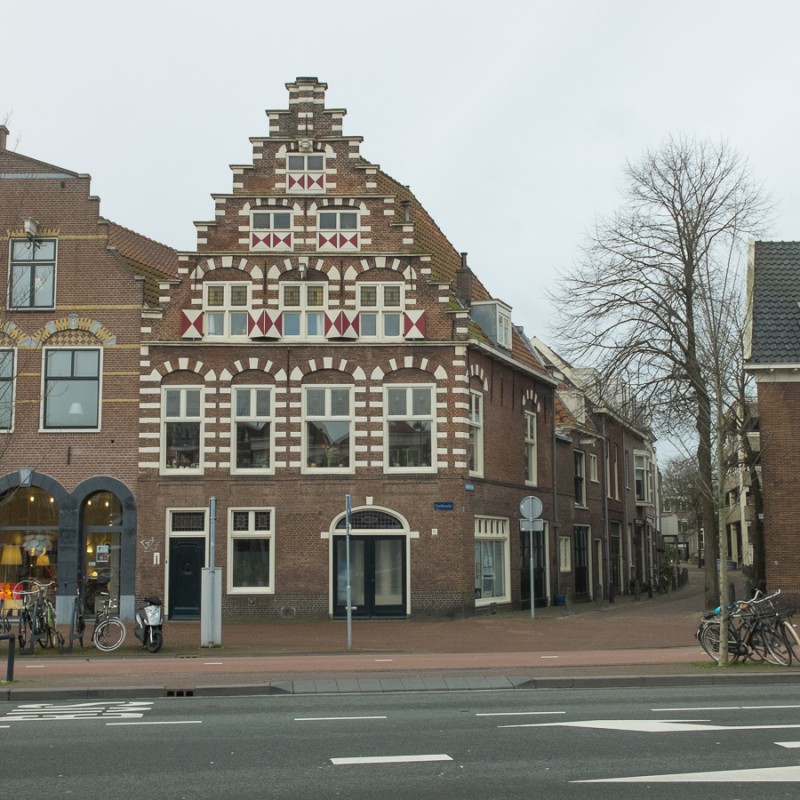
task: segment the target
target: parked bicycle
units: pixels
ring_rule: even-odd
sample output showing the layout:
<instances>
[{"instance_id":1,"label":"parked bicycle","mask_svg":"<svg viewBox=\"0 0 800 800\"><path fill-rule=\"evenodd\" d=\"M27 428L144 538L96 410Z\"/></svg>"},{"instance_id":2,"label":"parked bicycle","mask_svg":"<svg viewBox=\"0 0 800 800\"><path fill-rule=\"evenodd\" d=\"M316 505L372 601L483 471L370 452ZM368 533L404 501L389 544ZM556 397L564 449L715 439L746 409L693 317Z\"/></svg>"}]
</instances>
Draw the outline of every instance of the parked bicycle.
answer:
<instances>
[{"instance_id":1,"label":"parked bicycle","mask_svg":"<svg viewBox=\"0 0 800 800\"><path fill-rule=\"evenodd\" d=\"M57 629L55 608L48 595L49 590L55 586L55 582L44 584L34 579L19 582L15 588L14 593L22 602L22 606L19 612L19 626L18 639L21 650L32 651L33 647L37 642L43 648L52 648L57 644L62 647L64 640L62 635Z\"/></svg>"},{"instance_id":2,"label":"parked bicycle","mask_svg":"<svg viewBox=\"0 0 800 800\"><path fill-rule=\"evenodd\" d=\"M98 596L104 598L100 610L96 613L95 624L92 635L92 640L95 646L101 651L108 652L115 650L123 644L127 632L125 626L121 621L117 612L117 601L109 597L108 593L102 592Z\"/></svg>"},{"instance_id":3,"label":"parked bicycle","mask_svg":"<svg viewBox=\"0 0 800 800\"><path fill-rule=\"evenodd\" d=\"M727 660L731 663L741 660L765 661L789 667L793 657L800 655L800 638L789 620L795 610L780 599L780 591L766 597L757 592L754 598L728 605L727 638ZM704 615L695 634L702 648L714 660L719 662L721 658L721 635L720 608Z\"/></svg>"}]
</instances>

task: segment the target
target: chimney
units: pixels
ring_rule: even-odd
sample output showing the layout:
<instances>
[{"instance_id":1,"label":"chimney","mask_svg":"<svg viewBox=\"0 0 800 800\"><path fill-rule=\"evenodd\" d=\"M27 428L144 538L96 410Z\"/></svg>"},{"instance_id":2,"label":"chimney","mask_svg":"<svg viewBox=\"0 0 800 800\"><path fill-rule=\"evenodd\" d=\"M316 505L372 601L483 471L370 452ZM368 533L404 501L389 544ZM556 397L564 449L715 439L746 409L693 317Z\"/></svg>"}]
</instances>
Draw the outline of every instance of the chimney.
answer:
<instances>
[{"instance_id":1,"label":"chimney","mask_svg":"<svg viewBox=\"0 0 800 800\"><path fill-rule=\"evenodd\" d=\"M7 147L7 138L9 133L9 129L4 125L0 125L0 152L6 151Z\"/></svg>"},{"instance_id":2,"label":"chimney","mask_svg":"<svg viewBox=\"0 0 800 800\"><path fill-rule=\"evenodd\" d=\"M472 273L467 264L467 252L461 252L461 265L456 274L456 293L467 308L471 307L472 299Z\"/></svg>"}]
</instances>

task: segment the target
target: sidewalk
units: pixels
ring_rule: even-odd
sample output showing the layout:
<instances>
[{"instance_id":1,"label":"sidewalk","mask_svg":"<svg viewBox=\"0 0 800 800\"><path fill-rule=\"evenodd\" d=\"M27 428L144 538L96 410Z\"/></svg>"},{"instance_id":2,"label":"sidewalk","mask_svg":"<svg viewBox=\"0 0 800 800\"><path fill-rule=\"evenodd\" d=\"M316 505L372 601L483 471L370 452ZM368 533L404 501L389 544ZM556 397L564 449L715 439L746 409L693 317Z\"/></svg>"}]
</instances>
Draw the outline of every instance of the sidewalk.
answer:
<instances>
[{"instance_id":1,"label":"sidewalk","mask_svg":"<svg viewBox=\"0 0 800 800\"><path fill-rule=\"evenodd\" d=\"M558 607L522 612L504 612L461 619L357 620L352 623L352 650L347 650L347 622L303 619L223 623L221 647L201 648L199 622L169 622L164 627L165 648L157 655L146 654L130 630L124 646L113 654L98 653L86 638L83 650L76 644L72 654L44 651L17 657L14 684L0 686L0 698L18 701L68 698L193 696L199 695L558 687L592 685L647 685L800 680L800 668L749 665L720 670L697 645L694 635L703 607L703 571L689 566L689 584L665 596L620 597L614 604L579 604L570 609ZM745 595L742 575L731 574L739 598ZM4 676L6 648L0 649L0 668Z\"/></svg>"}]
</instances>

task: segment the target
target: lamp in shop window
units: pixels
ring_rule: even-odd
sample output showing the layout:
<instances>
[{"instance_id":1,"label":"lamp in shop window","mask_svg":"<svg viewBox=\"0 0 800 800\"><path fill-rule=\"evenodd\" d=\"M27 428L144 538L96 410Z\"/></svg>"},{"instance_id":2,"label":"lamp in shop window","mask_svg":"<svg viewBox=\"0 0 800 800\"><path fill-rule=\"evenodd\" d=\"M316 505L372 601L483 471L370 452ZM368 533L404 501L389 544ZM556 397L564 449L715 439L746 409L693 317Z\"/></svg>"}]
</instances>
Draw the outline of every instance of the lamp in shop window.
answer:
<instances>
[{"instance_id":1,"label":"lamp in shop window","mask_svg":"<svg viewBox=\"0 0 800 800\"><path fill-rule=\"evenodd\" d=\"M4 579L6 582L13 579L14 567L18 567L22 565L22 555L21 548L15 544L6 544L3 548L0 558L0 563L5 569L5 575Z\"/></svg>"}]
</instances>

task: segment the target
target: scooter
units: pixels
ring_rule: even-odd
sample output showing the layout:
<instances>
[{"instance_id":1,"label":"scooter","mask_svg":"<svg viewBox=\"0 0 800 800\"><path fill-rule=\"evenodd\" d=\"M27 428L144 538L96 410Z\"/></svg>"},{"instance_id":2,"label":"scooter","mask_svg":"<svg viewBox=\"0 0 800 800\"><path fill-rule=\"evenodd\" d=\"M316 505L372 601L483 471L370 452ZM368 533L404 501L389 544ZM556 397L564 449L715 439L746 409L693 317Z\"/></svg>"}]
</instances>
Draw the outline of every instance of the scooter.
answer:
<instances>
[{"instance_id":1,"label":"scooter","mask_svg":"<svg viewBox=\"0 0 800 800\"><path fill-rule=\"evenodd\" d=\"M134 635L141 641L148 652L155 653L161 648L163 641L162 623L163 617L161 597L155 595L143 597L144 606L137 611L135 618Z\"/></svg>"}]
</instances>

